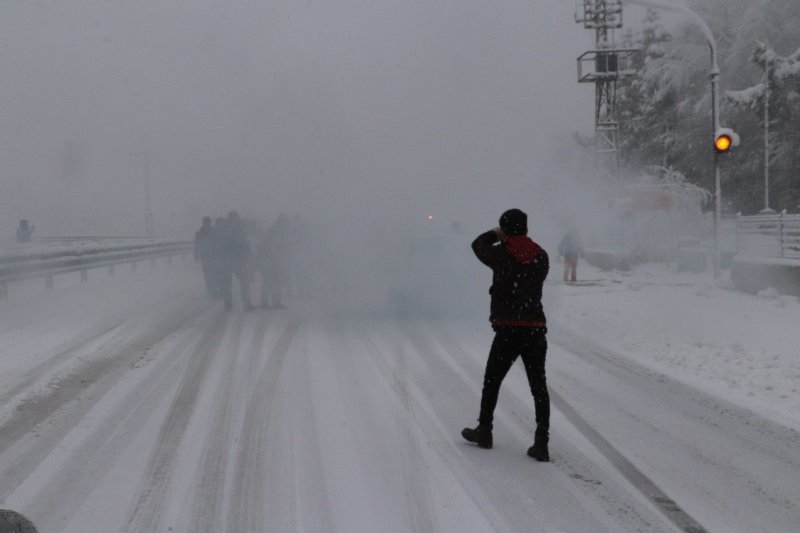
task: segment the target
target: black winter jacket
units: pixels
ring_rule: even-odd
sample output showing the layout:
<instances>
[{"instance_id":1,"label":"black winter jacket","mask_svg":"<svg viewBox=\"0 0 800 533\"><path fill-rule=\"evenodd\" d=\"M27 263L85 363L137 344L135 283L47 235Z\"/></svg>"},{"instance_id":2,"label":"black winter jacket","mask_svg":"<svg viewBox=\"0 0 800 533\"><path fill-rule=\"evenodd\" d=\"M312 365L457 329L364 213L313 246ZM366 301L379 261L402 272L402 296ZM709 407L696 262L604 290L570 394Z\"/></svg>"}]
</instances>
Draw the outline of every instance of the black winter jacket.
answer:
<instances>
[{"instance_id":1,"label":"black winter jacket","mask_svg":"<svg viewBox=\"0 0 800 533\"><path fill-rule=\"evenodd\" d=\"M472 249L479 260L493 270L493 283L490 289L491 301L490 321L495 329L499 327L528 327L546 329L546 320L541 301L543 284L549 270L549 256L541 247L526 236L512 236L501 242L494 229L478 236L472 243Z\"/></svg>"},{"instance_id":2,"label":"black winter jacket","mask_svg":"<svg viewBox=\"0 0 800 533\"><path fill-rule=\"evenodd\" d=\"M213 253L214 241L213 228L210 226L203 226L195 233L193 250L195 261L200 261L204 262L210 259Z\"/></svg>"}]
</instances>

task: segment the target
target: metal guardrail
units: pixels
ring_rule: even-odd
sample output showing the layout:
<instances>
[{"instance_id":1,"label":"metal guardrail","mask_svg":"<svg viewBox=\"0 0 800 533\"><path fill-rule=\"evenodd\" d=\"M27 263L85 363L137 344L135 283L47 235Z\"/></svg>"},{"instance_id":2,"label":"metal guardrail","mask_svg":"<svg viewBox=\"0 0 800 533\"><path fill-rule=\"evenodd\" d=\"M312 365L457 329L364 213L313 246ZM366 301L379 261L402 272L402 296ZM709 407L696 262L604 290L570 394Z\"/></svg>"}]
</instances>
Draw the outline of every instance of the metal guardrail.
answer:
<instances>
[{"instance_id":1,"label":"metal guardrail","mask_svg":"<svg viewBox=\"0 0 800 533\"><path fill-rule=\"evenodd\" d=\"M779 215L770 215L744 216L736 218L736 243L737 253L750 256L800 259L800 215L777 214Z\"/></svg>"},{"instance_id":2,"label":"metal guardrail","mask_svg":"<svg viewBox=\"0 0 800 533\"><path fill-rule=\"evenodd\" d=\"M185 256L192 253L193 242L188 241L175 241L126 245L95 246L90 248L61 249L53 251L37 250L27 253L16 251L12 254L0 256L0 300L8 299L8 284L15 281L44 277L46 290L53 289L54 275L80 271L82 283L88 281L88 270L107 267L112 276L116 265L129 263L134 271L140 261L150 260L153 266L158 258L166 257L169 264L174 256Z\"/></svg>"}]
</instances>

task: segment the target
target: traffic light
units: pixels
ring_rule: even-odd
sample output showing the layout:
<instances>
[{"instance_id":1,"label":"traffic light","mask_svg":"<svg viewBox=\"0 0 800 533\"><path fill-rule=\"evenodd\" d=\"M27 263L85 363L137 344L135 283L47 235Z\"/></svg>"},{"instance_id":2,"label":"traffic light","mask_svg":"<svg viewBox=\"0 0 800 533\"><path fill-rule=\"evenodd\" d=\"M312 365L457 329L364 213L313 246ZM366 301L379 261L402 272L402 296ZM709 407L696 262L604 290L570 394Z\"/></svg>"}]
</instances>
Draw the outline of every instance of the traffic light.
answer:
<instances>
[{"instance_id":1,"label":"traffic light","mask_svg":"<svg viewBox=\"0 0 800 533\"><path fill-rule=\"evenodd\" d=\"M719 154L730 152L731 148L738 145L740 141L739 136L731 128L720 128L715 131L714 146L715 152Z\"/></svg>"}]
</instances>

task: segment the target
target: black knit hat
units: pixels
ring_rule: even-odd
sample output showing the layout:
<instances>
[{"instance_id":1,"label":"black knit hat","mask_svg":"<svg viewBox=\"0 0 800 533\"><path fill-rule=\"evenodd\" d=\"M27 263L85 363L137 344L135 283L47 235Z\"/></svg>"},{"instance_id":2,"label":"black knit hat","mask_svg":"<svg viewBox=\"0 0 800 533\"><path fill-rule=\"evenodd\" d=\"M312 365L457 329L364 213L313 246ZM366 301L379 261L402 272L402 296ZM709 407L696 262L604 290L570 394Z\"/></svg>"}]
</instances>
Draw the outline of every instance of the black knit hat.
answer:
<instances>
[{"instance_id":1,"label":"black knit hat","mask_svg":"<svg viewBox=\"0 0 800 533\"><path fill-rule=\"evenodd\" d=\"M502 214L499 221L499 225L503 232L510 236L527 235L527 215L522 211L518 209L509 209Z\"/></svg>"}]
</instances>

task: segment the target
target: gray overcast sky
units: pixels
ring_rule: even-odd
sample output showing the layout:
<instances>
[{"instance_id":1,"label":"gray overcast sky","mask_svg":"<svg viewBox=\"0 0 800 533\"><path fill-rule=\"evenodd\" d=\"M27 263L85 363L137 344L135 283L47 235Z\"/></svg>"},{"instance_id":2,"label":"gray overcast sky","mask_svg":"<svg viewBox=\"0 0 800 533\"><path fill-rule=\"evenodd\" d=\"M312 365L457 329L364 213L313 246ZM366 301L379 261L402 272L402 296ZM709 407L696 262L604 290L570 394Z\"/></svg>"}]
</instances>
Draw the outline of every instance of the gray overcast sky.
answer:
<instances>
[{"instance_id":1,"label":"gray overcast sky","mask_svg":"<svg viewBox=\"0 0 800 533\"><path fill-rule=\"evenodd\" d=\"M134 154L149 150L157 233L184 236L204 213L217 214L232 208L271 220L282 210L326 215L362 209L367 213L433 211L454 219L508 206L535 207L520 198L541 177L539 169L556 136L593 129L593 87L576 83L575 56L592 46L593 34L573 21L574 3L560 0L531 1L395 0L169 1L42 0L4 2L0 10L0 164L2 224L11 234L18 218L28 217L45 233L143 234L143 158Z\"/></svg>"}]
</instances>

